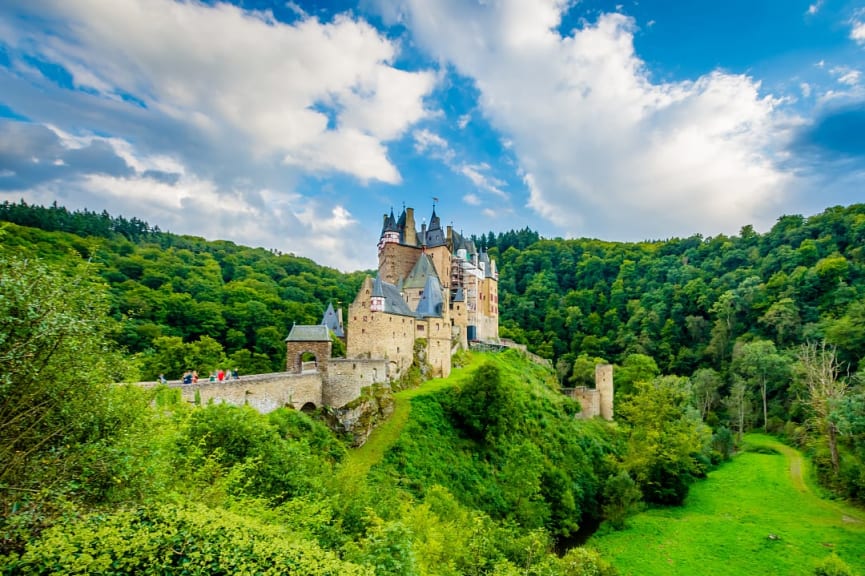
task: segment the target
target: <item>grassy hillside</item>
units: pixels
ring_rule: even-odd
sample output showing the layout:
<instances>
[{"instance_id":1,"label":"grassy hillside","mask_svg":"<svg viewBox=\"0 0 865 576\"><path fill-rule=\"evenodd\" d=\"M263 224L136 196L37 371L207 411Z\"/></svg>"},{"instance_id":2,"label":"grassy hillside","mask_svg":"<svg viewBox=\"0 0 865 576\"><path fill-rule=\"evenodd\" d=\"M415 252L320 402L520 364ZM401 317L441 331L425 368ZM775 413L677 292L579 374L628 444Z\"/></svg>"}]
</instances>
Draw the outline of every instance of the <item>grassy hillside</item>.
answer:
<instances>
[{"instance_id":1,"label":"grassy hillside","mask_svg":"<svg viewBox=\"0 0 865 576\"><path fill-rule=\"evenodd\" d=\"M840 502L820 499L807 482L807 466L800 453L767 436L750 434L746 439L751 450L740 454L730 463L710 473L708 479L693 486L684 507L648 510L630 519L626 530L595 535L588 544L594 546L625 575L733 575L752 574L784 576L814 574L815 566L834 553L858 573L865 573L865 512Z\"/></svg>"}]
</instances>

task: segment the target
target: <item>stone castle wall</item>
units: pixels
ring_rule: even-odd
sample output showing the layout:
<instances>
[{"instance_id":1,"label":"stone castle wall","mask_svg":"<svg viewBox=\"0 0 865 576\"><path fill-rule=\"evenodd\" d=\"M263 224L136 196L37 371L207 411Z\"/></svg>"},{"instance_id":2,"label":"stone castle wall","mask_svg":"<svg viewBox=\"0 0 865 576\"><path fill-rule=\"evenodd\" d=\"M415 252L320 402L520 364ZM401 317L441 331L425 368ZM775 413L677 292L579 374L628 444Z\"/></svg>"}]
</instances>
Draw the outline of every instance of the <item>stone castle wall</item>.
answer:
<instances>
[{"instance_id":1,"label":"stone castle wall","mask_svg":"<svg viewBox=\"0 0 865 576\"><path fill-rule=\"evenodd\" d=\"M223 402L238 406L249 405L264 414L285 406L301 409L309 403L317 407L322 406L322 379L320 373L298 374L284 372L243 376L237 380L228 380L221 382L213 382L202 380L195 384L183 385L178 381L169 382L168 387L181 389L182 400L191 403L195 401L195 394L198 390L201 403L205 405L210 402L219 403ZM139 384L149 388L156 386L152 381Z\"/></svg>"},{"instance_id":2,"label":"stone castle wall","mask_svg":"<svg viewBox=\"0 0 865 576\"><path fill-rule=\"evenodd\" d=\"M607 420L613 420L614 414L613 366L610 364L597 365L595 375L596 387L599 392L600 400L600 415Z\"/></svg>"},{"instance_id":3,"label":"stone castle wall","mask_svg":"<svg viewBox=\"0 0 865 576\"><path fill-rule=\"evenodd\" d=\"M327 384L323 389L322 404L334 407L342 407L360 396L362 388L377 382L387 382L387 361L383 359L336 358L330 360L327 378Z\"/></svg>"},{"instance_id":4,"label":"stone castle wall","mask_svg":"<svg viewBox=\"0 0 865 576\"><path fill-rule=\"evenodd\" d=\"M596 365L595 378L595 388L580 387L572 389L563 389L562 392L581 403L581 418L590 418L599 416L611 422L614 417L614 401L613 366L609 364Z\"/></svg>"},{"instance_id":5,"label":"stone castle wall","mask_svg":"<svg viewBox=\"0 0 865 576\"><path fill-rule=\"evenodd\" d=\"M388 283L396 285L400 278L405 279L411 272L421 253L421 249L418 247L408 246L395 243L388 243L383 248L380 257L379 275L382 280Z\"/></svg>"},{"instance_id":6,"label":"stone castle wall","mask_svg":"<svg viewBox=\"0 0 865 576\"><path fill-rule=\"evenodd\" d=\"M432 368L432 375L438 377L446 377L450 374L451 366L451 326L449 320L438 318L429 318L417 323L418 328L417 337L426 339L426 361Z\"/></svg>"}]
</instances>

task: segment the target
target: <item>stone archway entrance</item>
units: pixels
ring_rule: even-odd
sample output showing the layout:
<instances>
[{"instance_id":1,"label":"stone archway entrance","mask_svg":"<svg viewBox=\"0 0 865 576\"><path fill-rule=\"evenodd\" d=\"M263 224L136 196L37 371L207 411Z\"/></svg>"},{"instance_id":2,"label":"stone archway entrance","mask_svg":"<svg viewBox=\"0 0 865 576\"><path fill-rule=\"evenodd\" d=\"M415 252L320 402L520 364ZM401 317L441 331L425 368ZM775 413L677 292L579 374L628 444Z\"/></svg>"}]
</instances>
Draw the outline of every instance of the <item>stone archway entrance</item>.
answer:
<instances>
[{"instance_id":1,"label":"stone archway entrance","mask_svg":"<svg viewBox=\"0 0 865 576\"><path fill-rule=\"evenodd\" d=\"M332 343L328 327L322 325L295 325L286 339L286 371L298 374L314 372L321 372L326 378L327 370L327 364L331 357Z\"/></svg>"}]
</instances>

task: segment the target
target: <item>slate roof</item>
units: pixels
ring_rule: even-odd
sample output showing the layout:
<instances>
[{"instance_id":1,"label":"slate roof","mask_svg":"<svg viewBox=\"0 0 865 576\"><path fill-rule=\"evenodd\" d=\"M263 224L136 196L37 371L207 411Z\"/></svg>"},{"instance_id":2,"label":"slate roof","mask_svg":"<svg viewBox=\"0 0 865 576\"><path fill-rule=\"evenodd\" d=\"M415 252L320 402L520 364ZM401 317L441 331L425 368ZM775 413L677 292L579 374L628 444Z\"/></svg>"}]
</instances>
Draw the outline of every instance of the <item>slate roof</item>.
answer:
<instances>
[{"instance_id":1,"label":"slate roof","mask_svg":"<svg viewBox=\"0 0 865 576\"><path fill-rule=\"evenodd\" d=\"M382 235L386 232L392 231L397 233L399 230L397 223L394 216L393 209L391 208L390 214L385 216L383 220L383 224Z\"/></svg>"},{"instance_id":2,"label":"slate roof","mask_svg":"<svg viewBox=\"0 0 865 576\"><path fill-rule=\"evenodd\" d=\"M430 275L427 278L424 288L423 294L418 304L416 312L418 317L441 317L444 304L441 285L436 275Z\"/></svg>"},{"instance_id":3,"label":"slate roof","mask_svg":"<svg viewBox=\"0 0 865 576\"><path fill-rule=\"evenodd\" d=\"M372 297L383 297L385 302L384 311L385 313L402 315L407 316L415 316L403 299L397 287L381 280L377 275L373 283Z\"/></svg>"},{"instance_id":4,"label":"slate roof","mask_svg":"<svg viewBox=\"0 0 865 576\"><path fill-rule=\"evenodd\" d=\"M427 231L424 239L427 246L433 247L445 245L445 235L440 223L440 219L435 212L435 207L433 207L432 217L431 215L430 225Z\"/></svg>"},{"instance_id":5,"label":"slate roof","mask_svg":"<svg viewBox=\"0 0 865 576\"><path fill-rule=\"evenodd\" d=\"M330 336L328 326L323 325L294 325L285 341L304 341L319 342L330 341Z\"/></svg>"},{"instance_id":6,"label":"slate roof","mask_svg":"<svg viewBox=\"0 0 865 576\"><path fill-rule=\"evenodd\" d=\"M424 287L429 276L435 276L436 280L439 279L431 259L426 253L422 253L415 264L415 265L403 284L403 289L419 289Z\"/></svg>"},{"instance_id":7,"label":"slate roof","mask_svg":"<svg viewBox=\"0 0 865 576\"><path fill-rule=\"evenodd\" d=\"M465 302L465 297L463 288L460 286L457 290L454 296L452 301L455 302Z\"/></svg>"},{"instance_id":8,"label":"slate roof","mask_svg":"<svg viewBox=\"0 0 865 576\"><path fill-rule=\"evenodd\" d=\"M343 329L339 323L339 319L331 303L329 303L328 307L323 317L321 324L325 326L338 337L344 337L345 335Z\"/></svg>"}]
</instances>

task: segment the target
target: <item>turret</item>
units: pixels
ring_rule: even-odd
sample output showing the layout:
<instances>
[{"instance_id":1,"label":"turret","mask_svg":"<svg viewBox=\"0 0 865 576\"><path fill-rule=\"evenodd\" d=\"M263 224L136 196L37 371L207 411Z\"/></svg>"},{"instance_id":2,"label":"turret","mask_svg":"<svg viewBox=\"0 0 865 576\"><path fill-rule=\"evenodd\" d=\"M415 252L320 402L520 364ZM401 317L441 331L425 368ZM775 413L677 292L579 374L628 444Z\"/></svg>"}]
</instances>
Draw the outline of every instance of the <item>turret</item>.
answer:
<instances>
[{"instance_id":1,"label":"turret","mask_svg":"<svg viewBox=\"0 0 865 576\"><path fill-rule=\"evenodd\" d=\"M383 250L385 245L391 243L399 243L400 239L400 235L394 215L392 207L390 213L383 216L383 224L381 236L378 245L379 254Z\"/></svg>"},{"instance_id":2,"label":"turret","mask_svg":"<svg viewBox=\"0 0 865 576\"><path fill-rule=\"evenodd\" d=\"M385 307L385 297L380 277L376 276L373 283L373 288L370 300L370 311L374 312L377 311L384 311Z\"/></svg>"}]
</instances>

